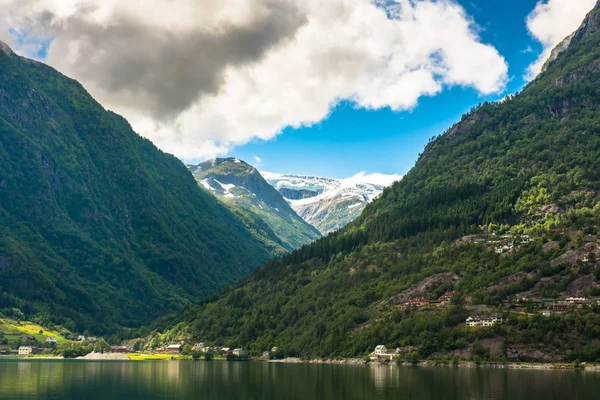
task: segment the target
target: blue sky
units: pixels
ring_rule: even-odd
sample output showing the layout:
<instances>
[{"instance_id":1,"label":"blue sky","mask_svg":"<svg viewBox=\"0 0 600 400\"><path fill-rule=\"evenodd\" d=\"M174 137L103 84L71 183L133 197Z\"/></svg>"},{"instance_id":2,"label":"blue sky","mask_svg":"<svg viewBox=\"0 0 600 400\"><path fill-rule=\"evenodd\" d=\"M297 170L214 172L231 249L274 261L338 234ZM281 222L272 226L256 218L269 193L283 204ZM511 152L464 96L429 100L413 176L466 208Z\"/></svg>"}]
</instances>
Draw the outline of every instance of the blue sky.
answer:
<instances>
[{"instance_id":1,"label":"blue sky","mask_svg":"<svg viewBox=\"0 0 600 400\"><path fill-rule=\"evenodd\" d=\"M423 97L416 108L407 112L392 112L389 108L373 111L358 109L347 102L338 106L326 120L312 127L297 129L288 128L280 135L269 141L256 141L235 149L229 154L253 163L256 156L262 159L261 169L275 172L320 175L342 178L363 171L371 173L404 174L410 170L430 138L445 131L473 106L485 100L493 101L520 90L526 84L525 77L527 67L536 60L542 50L542 45L529 35L526 24L526 18L536 6L536 0L459 0L461 4L481 29L479 35L484 43L493 45L506 60L509 66L509 81L505 91L501 94L482 97L474 89L455 87L433 97Z\"/></svg>"},{"instance_id":2,"label":"blue sky","mask_svg":"<svg viewBox=\"0 0 600 400\"><path fill-rule=\"evenodd\" d=\"M158 147L190 164L217 156L235 156L270 172L305 174L345 178L359 173L406 174L430 138L446 131L470 109L483 101L496 101L523 88L529 75L534 77L554 46L576 29L597 0L205 0L146 0L150 5L140 12L138 2L94 0L5 0L0 19L0 38L21 54L41 60L80 82L103 106L126 117L137 132L153 141Z\"/></svg>"}]
</instances>

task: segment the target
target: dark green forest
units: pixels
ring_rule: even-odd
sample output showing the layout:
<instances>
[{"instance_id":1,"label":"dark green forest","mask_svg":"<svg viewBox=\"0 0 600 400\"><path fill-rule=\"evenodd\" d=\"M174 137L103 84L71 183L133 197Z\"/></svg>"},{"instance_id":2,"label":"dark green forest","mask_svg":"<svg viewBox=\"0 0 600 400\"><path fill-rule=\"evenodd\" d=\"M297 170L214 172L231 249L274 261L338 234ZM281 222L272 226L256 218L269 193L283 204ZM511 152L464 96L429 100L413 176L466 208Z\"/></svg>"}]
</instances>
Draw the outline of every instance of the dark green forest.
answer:
<instances>
[{"instance_id":1,"label":"dark green forest","mask_svg":"<svg viewBox=\"0 0 600 400\"><path fill-rule=\"evenodd\" d=\"M595 361L600 358L596 342L600 339L600 308L596 305L546 317L534 308L516 312L512 303L517 296L563 297L574 291L589 297L600 295L600 267L596 260L600 230L600 74L600 6L596 7L569 46L538 78L517 94L499 103L483 103L464 116L459 123L429 143L413 169L367 208L359 219L345 228L267 265L223 294L211 297L173 317L161 319L154 327L156 334L168 339L187 338L249 349L255 355L277 345L286 356L315 357L359 357L369 353L377 344L412 349L410 357L423 358L460 354L467 348L471 357L486 360L507 360L514 349L542 350L546 361L567 360ZM452 306L399 311L394 299L433 276L440 278L426 294L432 300L449 290L455 291ZM506 322L491 328L471 329L465 326L465 318L476 313L502 312ZM500 255L490 242L507 234L514 238L514 247ZM468 240L469 235L482 235L482 242ZM489 343L496 339L501 343L497 351Z\"/></svg>"},{"instance_id":2,"label":"dark green forest","mask_svg":"<svg viewBox=\"0 0 600 400\"><path fill-rule=\"evenodd\" d=\"M137 135L123 118L102 108L79 83L40 63L23 58L9 52L0 51L0 312L8 316L24 315L44 325L61 324L73 331L89 330L98 334L115 331L119 327L137 327L176 310L196 299L209 295L236 281L275 254L282 254L265 240L260 221L242 221L213 197L198 188L191 174L178 159L159 150L149 141Z\"/></svg>"}]
</instances>

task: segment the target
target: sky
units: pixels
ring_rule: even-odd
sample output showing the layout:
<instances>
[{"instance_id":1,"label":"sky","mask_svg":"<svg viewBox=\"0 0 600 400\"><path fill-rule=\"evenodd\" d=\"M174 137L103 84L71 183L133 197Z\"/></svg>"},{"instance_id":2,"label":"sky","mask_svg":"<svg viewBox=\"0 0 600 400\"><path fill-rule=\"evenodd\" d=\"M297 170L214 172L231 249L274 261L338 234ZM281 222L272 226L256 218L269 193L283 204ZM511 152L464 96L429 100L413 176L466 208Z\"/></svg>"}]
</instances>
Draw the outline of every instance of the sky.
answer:
<instances>
[{"instance_id":1,"label":"sky","mask_svg":"<svg viewBox=\"0 0 600 400\"><path fill-rule=\"evenodd\" d=\"M18 53L45 62L81 82L102 105L126 117L137 132L153 141L157 146L191 164L217 156L236 156L266 171L346 178L358 174L388 174L396 179L410 170L430 137L443 133L472 107L483 101L496 101L519 90L537 75L553 47L576 29L597 0L279 0L35 0L0 0L0 38Z\"/></svg>"}]
</instances>

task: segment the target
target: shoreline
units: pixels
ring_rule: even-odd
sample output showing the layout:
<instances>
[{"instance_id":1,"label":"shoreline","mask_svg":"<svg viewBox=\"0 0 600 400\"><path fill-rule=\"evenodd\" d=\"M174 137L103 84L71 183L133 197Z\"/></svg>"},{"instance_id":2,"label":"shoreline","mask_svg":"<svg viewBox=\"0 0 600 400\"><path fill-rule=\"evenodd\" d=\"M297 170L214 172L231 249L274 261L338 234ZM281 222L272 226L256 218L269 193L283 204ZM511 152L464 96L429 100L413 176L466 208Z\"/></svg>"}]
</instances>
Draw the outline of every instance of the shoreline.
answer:
<instances>
[{"instance_id":1,"label":"shoreline","mask_svg":"<svg viewBox=\"0 0 600 400\"><path fill-rule=\"evenodd\" d=\"M299 358L291 357L286 359L276 360L266 360L264 361L275 363L300 364L309 364L356 365L400 366L411 366L429 368L451 367L454 368L480 368L499 369L544 370L564 371L573 370L591 372L600 372L600 364L584 365L579 365L564 363L520 363L516 362L496 363L488 363L482 362L478 363L471 361L462 361L455 365L450 362L427 360L419 362L415 364L408 362L383 362L377 361L365 362L364 359L358 358L331 360L316 359L308 360L303 360Z\"/></svg>"},{"instance_id":2,"label":"shoreline","mask_svg":"<svg viewBox=\"0 0 600 400\"><path fill-rule=\"evenodd\" d=\"M501 363L483 362L477 363L473 361L462 361L457 364L450 362L427 360L416 363L404 362L397 363L392 361L388 362L374 361L366 362L361 358L333 359L314 359L306 360L295 357L284 358L286 359L274 360L268 360L261 358L250 359L246 362L263 363L298 364L318 364L341 365L369 365L385 367L393 367L400 366L404 367L441 368L471 368L504 369L550 371L571 371L600 372L600 364L578 365L566 363L527 363L509 362ZM192 361L191 359L185 358L162 358L158 359L151 356L146 359L141 358L117 357L105 356L103 357L83 357L68 359L61 357L0 357L0 360L21 361L41 361L45 360L52 361L133 361ZM227 361L223 359L216 359L209 362ZM205 360L195 360L197 361L206 362Z\"/></svg>"}]
</instances>

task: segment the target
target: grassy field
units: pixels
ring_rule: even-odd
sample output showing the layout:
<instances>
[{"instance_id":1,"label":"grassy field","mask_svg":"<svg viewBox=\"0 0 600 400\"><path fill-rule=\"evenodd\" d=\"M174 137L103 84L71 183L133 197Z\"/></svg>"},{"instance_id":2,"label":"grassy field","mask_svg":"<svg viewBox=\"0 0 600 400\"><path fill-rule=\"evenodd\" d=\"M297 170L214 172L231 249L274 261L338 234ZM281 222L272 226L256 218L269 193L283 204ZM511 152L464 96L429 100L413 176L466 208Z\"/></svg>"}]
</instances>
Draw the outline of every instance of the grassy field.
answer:
<instances>
[{"instance_id":1,"label":"grassy field","mask_svg":"<svg viewBox=\"0 0 600 400\"><path fill-rule=\"evenodd\" d=\"M23 335L33 335L39 343L44 343L47 337L56 337L59 343L67 341L67 339L60 333L58 331L48 330L39 325L31 322L21 321L21 322L5 318L0 318L0 331L8 341L8 346L13 346L19 343L20 339Z\"/></svg>"}]
</instances>

